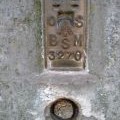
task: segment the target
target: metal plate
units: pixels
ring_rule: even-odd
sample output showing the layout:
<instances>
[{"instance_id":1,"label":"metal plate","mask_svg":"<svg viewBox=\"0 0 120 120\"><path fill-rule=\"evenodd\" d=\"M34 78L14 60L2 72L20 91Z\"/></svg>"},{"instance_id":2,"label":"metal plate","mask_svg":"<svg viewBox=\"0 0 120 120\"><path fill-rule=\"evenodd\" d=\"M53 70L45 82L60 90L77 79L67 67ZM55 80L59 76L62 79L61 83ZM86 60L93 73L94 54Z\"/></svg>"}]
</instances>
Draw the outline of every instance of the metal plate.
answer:
<instances>
[{"instance_id":1,"label":"metal plate","mask_svg":"<svg viewBox=\"0 0 120 120\"><path fill-rule=\"evenodd\" d=\"M43 3L44 10L43 14L44 18L44 29L45 49L45 60L46 68L51 69L60 70L58 69L65 70L84 70L86 65L86 45L87 37L86 33L87 19L87 6L86 0L44 0Z\"/></svg>"}]
</instances>

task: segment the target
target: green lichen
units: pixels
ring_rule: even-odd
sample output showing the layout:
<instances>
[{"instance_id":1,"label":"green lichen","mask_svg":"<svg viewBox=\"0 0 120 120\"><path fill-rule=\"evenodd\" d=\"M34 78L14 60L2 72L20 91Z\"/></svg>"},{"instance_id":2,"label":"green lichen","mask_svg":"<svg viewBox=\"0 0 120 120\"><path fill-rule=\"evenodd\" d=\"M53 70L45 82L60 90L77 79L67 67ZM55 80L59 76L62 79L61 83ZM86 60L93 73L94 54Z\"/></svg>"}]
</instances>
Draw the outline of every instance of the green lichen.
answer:
<instances>
[{"instance_id":1,"label":"green lichen","mask_svg":"<svg viewBox=\"0 0 120 120\"><path fill-rule=\"evenodd\" d=\"M41 1L39 0L34 0L34 5L35 17L35 21L34 19L35 23L35 32L36 44L37 58L36 64L39 68L39 70L42 70L43 66L43 63L42 54L41 54L43 50L42 49L43 47L41 46L43 46L41 37L42 33L41 22Z\"/></svg>"}]
</instances>

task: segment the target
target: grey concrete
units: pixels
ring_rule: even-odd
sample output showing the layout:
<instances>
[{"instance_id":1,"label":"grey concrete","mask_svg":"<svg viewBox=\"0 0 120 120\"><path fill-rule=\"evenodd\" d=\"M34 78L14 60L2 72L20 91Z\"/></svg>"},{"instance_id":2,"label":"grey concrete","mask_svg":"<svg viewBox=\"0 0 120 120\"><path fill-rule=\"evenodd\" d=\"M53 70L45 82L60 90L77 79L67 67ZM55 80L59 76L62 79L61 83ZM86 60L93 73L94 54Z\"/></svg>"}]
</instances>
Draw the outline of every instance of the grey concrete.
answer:
<instances>
[{"instance_id":1,"label":"grey concrete","mask_svg":"<svg viewBox=\"0 0 120 120\"><path fill-rule=\"evenodd\" d=\"M89 36L88 55L88 63L89 73L83 72L59 72L44 70L44 63L43 48L41 32L41 24L40 20L41 14L40 0L0 0L0 120L44 120L50 119L47 109L49 110L49 106L52 102L58 98L64 97L69 98L77 102L80 108L80 118L77 119L86 120L120 120L120 54L120 0L89 0L90 4L89 27L90 32Z\"/></svg>"}]
</instances>

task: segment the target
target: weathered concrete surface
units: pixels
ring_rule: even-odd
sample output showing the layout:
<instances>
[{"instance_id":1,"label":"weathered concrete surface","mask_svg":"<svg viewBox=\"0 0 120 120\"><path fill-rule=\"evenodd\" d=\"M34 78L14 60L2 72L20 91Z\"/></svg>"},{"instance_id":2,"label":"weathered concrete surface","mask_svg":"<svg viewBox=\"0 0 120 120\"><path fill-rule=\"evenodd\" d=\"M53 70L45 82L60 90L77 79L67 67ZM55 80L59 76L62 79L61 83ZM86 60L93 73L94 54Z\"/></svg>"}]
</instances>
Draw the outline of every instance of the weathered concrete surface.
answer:
<instances>
[{"instance_id":1,"label":"weathered concrete surface","mask_svg":"<svg viewBox=\"0 0 120 120\"><path fill-rule=\"evenodd\" d=\"M90 75L86 73L72 72L51 72L43 69L43 50L41 32L41 26L40 17L41 15L40 0L0 0L0 120L44 120L47 115L46 109L49 104L58 98L65 97L72 99L78 103L81 107L81 120L119 120L120 118L120 63L120 0L91 0L90 14L89 18L90 22L90 37L88 49L88 61L89 71Z\"/></svg>"}]
</instances>

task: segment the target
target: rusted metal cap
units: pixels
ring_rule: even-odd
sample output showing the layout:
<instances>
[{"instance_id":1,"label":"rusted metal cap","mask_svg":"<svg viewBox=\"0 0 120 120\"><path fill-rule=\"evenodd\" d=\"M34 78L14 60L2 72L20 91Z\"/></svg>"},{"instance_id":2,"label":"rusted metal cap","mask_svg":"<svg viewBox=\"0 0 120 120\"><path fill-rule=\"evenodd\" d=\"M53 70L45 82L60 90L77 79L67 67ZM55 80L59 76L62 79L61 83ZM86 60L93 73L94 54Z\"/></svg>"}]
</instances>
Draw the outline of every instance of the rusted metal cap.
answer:
<instances>
[{"instance_id":1,"label":"rusted metal cap","mask_svg":"<svg viewBox=\"0 0 120 120\"><path fill-rule=\"evenodd\" d=\"M62 99L59 99L52 104L50 109L50 113L53 120L73 120L78 116L79 110L77 106L72 100L64 98L60 98Z\"/></svg>"}]
</instances>

